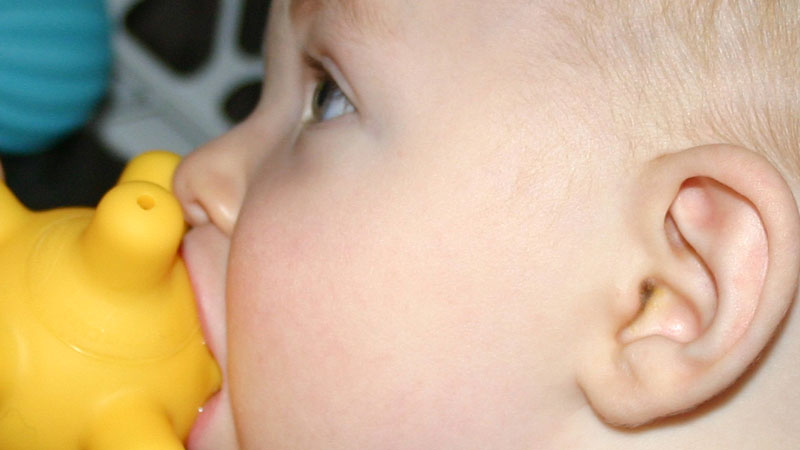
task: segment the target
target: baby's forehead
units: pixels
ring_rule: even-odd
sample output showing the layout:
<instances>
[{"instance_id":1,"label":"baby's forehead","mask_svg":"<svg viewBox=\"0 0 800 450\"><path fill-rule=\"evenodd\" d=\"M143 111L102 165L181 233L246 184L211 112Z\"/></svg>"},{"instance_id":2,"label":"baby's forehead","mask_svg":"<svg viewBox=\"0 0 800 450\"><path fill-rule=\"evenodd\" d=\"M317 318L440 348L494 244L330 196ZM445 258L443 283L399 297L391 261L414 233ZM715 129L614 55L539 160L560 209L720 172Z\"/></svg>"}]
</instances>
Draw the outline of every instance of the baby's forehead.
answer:
<instances>
[{"instance_id":1,"label":"baby's forehead","mask_svg":"<svg viewBox=\"0 0 800 450\"><path fill-rule=\"evenodd\" d=\"M551 7L549 0L440 0L419 2L406 0L282 0L279 7L273 6L273 10L280 10L294 29L321 18L339 22L347 27L346 31L369 38L385 38L394 39L417 28L435 28L440 34L431 34L430 39L437 40L452 30L462 28L467 24L479 24L467 31L474 34L485 34L497 29L499 23L504 23L506 28L513 28L520 39L525 39L525 35L540 29L540 18L546 16Z\"/></svg>"},{"instance_id":2,"label":"baby's forehead","mask_svg":"<svg viewBox=\"0 0 800 450\"><path fill-rule=\"evenodd\" d=\"M285 0L288 20L293 27L298 27L302 24L320 17L332 19L339 21L351 31L359 34L381 36L391 28L391 24L398 19L397 2L389 0Z\"/></svg>"}]
</instances>

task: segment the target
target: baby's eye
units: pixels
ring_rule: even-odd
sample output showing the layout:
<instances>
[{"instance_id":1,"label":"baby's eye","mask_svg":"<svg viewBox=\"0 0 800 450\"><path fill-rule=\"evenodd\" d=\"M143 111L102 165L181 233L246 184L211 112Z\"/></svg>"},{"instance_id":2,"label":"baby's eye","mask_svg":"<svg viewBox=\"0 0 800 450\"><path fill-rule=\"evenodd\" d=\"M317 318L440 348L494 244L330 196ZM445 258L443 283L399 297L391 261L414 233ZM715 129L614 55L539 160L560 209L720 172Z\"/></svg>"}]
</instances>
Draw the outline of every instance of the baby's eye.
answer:
<instances>
[{"instance_id":1,"label":"baby's eye","mask_svg":"<svg viewBox=\"0 0 800 450\"><path fill-rule=\"evenodd\" d=\"M317 84L312 101L312 113L314 122L321 122L333 119L346 114L354 112L355 108L351 102L343 92L335 81L329 76L325 75Z\"/></svg>"}]
</instances>

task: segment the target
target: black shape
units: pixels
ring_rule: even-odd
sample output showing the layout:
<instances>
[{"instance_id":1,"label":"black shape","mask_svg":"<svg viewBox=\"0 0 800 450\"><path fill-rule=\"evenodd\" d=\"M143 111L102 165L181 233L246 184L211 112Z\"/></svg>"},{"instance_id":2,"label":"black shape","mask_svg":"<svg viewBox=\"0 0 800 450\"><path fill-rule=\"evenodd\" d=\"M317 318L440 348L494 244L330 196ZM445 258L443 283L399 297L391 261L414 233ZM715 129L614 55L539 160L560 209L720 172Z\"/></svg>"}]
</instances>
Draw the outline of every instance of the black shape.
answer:
<instances>
[{"instance_id":1,"label":"black shape","mask_svg":"<svg viewBox=\"0 0 800 450\"><path fill-rule=\"evenodd\" d=\"M235 123L243 120L254 110L258 103L262 87L262 83L259 79L241 85L234 89L232 93L228 95L224 104L224 113L230 121Z\"/></svg>"},{"instance_id":2,"label":"black shape","mask_svg":"<svg viewBox=\"0 0 800 450\"><path fill-rule=\"evenodd\" d=\"M24 205L33 210L39 210L70 206L96 206L102 196L115 184L123 169L124 161L111 153L90 130L84 128L56 144L45 152L28 155L3 155L2 162L5 171L7 184Z\"/></svg>"},{"instance_id":3,"label":"black shape","mask_svg":"<svg viewBox=\"0 0 800 450\"><path fill-rule=\"evenodd\" d=\"M219 0L143 0L130 9L125 18L125 26L136 39L168 67L179 74L187 75L201 68L210 59L219 8Z\"/></svg>"},{"instance_id":4,"label":"black shape","mask_svg":"<svg viewBox=\"0 0 800 450\"><path fill-rule=\"evenodd\" d=\"M271 0L245 0L245 4L242 10L241 24L239 38L239 47L246 53L257 57L261 54L267 16L271 5Z\"/></svg>"}]
</instances>

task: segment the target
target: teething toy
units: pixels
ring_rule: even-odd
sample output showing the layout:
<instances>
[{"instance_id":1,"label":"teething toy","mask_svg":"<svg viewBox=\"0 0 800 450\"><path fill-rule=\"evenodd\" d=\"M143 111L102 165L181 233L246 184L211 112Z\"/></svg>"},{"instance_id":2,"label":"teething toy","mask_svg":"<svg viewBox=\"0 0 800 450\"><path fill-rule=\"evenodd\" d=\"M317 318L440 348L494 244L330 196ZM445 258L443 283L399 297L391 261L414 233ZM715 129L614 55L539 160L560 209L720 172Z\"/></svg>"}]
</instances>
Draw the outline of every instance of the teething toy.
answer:
<instances>
[{"instance_id":1,"label":"teething toy","mask_svg":"<svg viewBox=\"0 0 800 450\"><path fill-rule=\"evenodd\" d=\"M220 387L220 373L204 342L187 273L178 251L185 226L180 206L169 189L178 156L158 150L135 158L126 168L118 184L105 195L95 211L89 208L64 208L34 213L23 207L7 187L0 182L0 402L0 450L72 450L181 449L200 406Z\"/></svg>"}]
</instances>

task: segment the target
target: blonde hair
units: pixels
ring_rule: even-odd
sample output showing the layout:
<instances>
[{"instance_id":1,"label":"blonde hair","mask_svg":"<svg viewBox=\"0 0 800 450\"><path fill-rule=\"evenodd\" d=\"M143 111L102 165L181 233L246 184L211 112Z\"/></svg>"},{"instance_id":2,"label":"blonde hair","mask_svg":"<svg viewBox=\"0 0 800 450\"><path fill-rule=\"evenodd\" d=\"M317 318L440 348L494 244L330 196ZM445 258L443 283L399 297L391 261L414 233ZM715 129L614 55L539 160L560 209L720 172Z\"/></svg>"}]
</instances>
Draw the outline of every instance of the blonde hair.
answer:
<instances>
[{"instance_id":1,"label":"blonde hair","mask_svg":"<svg viewBox=\"0 0 800 450\"><path fill-rule=\"evenodd\" d=\"M569 62L596 69L606 82L621 86L642 109L659 112L659 127L673 134L680 133L689 139L699 141L712 134L714 138L746 146L760 151L782 170L800 180L800 0L577 0L563 3L550 11L558 23L565 25L576 46ZM566 6L575 6L576 1L580 7L567 12Z\"/></svg>"}]
</instances>

